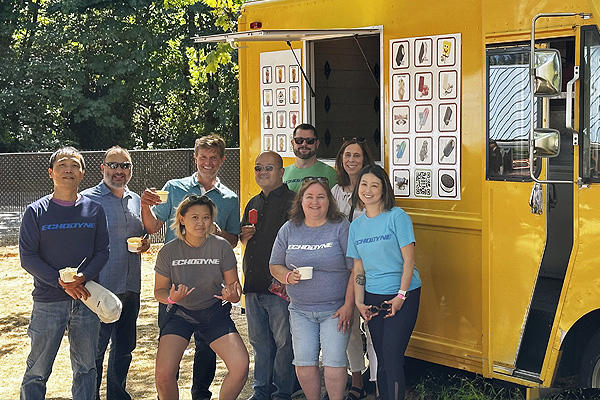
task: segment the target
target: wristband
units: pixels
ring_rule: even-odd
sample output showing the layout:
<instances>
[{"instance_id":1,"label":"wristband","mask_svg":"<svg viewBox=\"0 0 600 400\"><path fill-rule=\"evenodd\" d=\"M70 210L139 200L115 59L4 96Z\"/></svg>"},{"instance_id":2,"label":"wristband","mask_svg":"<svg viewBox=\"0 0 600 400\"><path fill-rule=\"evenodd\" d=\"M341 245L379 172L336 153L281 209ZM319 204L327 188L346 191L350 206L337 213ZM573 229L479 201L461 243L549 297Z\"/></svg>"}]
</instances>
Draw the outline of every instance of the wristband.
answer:
<instances>
[{"instance_id":1,"label":"wristband","mask_svg":"<svg viewBox=\"0 0 600 400\"><path fill-rule=\"evenodd\" d=\"M169 295L167 298L168 303L171 304L176 304L176 302L171 299Z\"/></svg>"},{"instance_id":2,"label":"wristband","mask_svg":"<svg viewBox=\"0 0 600 400\"><path fill-rule=\"evenodd\" d=\"M292 270L288 272L285 277L285 283L288 284L289 284L289 283L288 279L289 275L293 273L293 270Z\"/></svg>"}]
</instances>

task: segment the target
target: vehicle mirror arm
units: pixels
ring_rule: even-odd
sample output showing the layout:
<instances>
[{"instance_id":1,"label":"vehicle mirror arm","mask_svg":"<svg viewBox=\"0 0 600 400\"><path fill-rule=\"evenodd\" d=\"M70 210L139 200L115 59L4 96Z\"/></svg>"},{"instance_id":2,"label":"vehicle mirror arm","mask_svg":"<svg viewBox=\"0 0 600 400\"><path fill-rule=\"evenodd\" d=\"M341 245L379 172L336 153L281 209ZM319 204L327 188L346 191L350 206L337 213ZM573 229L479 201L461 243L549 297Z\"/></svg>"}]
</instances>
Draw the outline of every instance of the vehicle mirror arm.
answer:
<instances>
[{"instance_id":1,"label":"vehicle mirror arm","mask_svg":"<svg viewBox=\"0 0 600 400\"><path fill-rule=\"evenodd\" d=\"M562 13L541 13L534 16L531 23L530 54L529 64L530 66L530 104L531 108L530 117L529 146L529 170L530 176L534 182L546 184L551 183L572 184L578 182L570 181L561 181L541 180L535 177L534 168L534 161L535 141L534 137L535 123L535 97L534 92L536 75L535 66L535 23L540 18L579 16L583 19L589 19L593 15L589 13L560 12ZM568 113L567 116L570 116L570 108L572 95L567 100ZM572 79L567 86L571 85L571 89L574 82ZM571 126L570 121L566 126Z\"/></svg>"}]
</instances>

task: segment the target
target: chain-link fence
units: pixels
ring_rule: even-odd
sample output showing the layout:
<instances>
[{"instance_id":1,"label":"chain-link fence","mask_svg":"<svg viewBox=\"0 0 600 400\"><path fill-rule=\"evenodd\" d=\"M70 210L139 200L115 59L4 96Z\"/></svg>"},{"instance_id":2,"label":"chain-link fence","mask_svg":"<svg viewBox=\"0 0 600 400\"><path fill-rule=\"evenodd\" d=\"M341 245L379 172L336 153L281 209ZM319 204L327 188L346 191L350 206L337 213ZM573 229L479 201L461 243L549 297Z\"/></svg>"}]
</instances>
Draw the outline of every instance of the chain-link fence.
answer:
<instances>
[{"instance_id":1,"label":"chain-link fence","mask_svg":"<svg viewBox=\"0 0 600 400\"><path fill-rule=\"evenodd\" d=\"M41 197L52 192L53 185L47 174L50 152L39 152L37 153L12 153L0 154L0 245L10 245L17 244L21 217L27 205ZM160 188L170 179L189 176L198 170L193 158L193 149L174 149L172 150L134 150L130 152L134 166L132 179L127 187L140 195L146 187ZM220 181L239 195L240 190L239 167L239 148L226 149L226 159L219 173ZM80 186L80 190L97 185L102 179L100 168L104 151L83 152L86 168L84 178ZM162 241L164 231L153 235L153 241Z\"/></svg>"}]
</instances>

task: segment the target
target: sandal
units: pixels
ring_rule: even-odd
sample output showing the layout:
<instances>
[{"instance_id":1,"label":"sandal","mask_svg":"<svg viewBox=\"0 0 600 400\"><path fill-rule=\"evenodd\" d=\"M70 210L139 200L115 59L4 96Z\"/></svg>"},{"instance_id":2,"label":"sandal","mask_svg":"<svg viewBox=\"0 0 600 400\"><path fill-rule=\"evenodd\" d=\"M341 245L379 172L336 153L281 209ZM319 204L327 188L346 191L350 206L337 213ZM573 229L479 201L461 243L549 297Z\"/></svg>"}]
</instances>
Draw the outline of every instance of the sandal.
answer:
<instances>
[{"instance_id":1,"label":"sandal","mask_svg":"<svg viewBox=\"0 0 600 400\"><path fill-rule=\"evenodd\" d=\"M359 400L364 398L368 395L367 394L364 387L363 388L359 388L354 386L352 386L346 395L345 400ZM358 393L358 395L355 394Z\"/></svg>"}]
</instances>

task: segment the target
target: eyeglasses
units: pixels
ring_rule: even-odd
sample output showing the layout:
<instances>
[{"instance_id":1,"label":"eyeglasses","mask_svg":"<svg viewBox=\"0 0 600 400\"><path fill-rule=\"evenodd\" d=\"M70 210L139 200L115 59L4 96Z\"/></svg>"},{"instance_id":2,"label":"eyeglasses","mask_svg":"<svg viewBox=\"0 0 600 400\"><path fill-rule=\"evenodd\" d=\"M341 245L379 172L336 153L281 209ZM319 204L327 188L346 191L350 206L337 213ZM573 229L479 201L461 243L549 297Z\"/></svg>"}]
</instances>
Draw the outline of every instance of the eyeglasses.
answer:
<instances>
[{"instance_id":1,"label":"eyeglasses","mask_svg":"<svg viewBox=\"0 0 600 400\"><path fill-rule=\"evenodd\" d=\"M275 167L272 165L268 165L264 166L260 165L255 165L254 170L257 172L262 172L263 170L263 169L268 172L269 172L273 171Z\"/></svg>"},{"instance_id":2,"label":"eyeglasses","mask_svg":"<svg viewBox=\"0 0 600 400\"><path fill-rule=\"evenodd\" d=\"M359 143L363 143L367 141L366 140L364 137L342 137L342 141L345 142Z\"/></svg>"},{"instance_id":3,"label":"eyeglasses","mask_svg":"<svg viewBox=\"0 0 600 400\"><path fill-rule=\"evenodd\" d=\"M313 182L313 181L322 183L328 185L329 183L328 179L327 177L323 177L307 176L302 179L302 183L309 182Z\"/></svg>"},{"instance_id":4,"label":"eyeglasses","mask_svg":"<svg viewBox=\"0 0 600 400\"><path fill-rule=\"evenodd\" d=\"M310 138L298 137L294 137L293 139L296 144L299 145L305 142L307 143L305 144L311 145L315 143L318 139L314 137Z\"/></svg>"},{"instance_id":5,"label":"eyeglasses","mask_svg":"<svg viewBox=\"0 0 600 400\"><path fill-rule=\"evenodd\" d=\"M374 313L383 312L381 313L385 314L389 313L392 307L392 304L388 303L382 302L379 306L371 305L368 309L369 312Z\"/></svg>"},{"instance_id":6,"label":"eyeglasses","mask_svg":"<svg viewBox=\"0 0 600 400\"><path fill-rule=\"evenodd\" d=\"M124 169L126 170L131 168L132 167L132 163L130 162L104 162L103 164L113 170L119 168Z\"/></svg>"}]
</instances>

